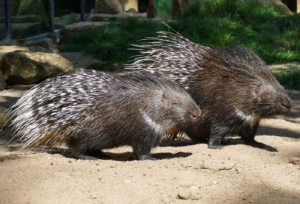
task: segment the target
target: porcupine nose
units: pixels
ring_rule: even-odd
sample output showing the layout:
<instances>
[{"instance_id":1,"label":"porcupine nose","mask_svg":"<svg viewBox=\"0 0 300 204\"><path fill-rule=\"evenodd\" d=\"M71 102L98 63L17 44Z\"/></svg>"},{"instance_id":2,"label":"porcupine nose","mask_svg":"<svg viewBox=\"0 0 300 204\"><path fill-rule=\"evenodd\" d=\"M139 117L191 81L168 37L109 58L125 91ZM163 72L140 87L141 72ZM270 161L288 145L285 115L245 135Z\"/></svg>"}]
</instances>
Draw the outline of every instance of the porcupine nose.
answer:
<instances>
[{"instance_id":1,"label":"porcupine nose","mask_svg":"<svg viewBox=\"0 0 300 204\"><path fill-rule=\"evenodd\" d=\"M282 97L281 100L281 104L282 108L281 113L284 114L288 112L289 112L289 111L291 107L291 101L289 97Z\"/></svg>"},{"instance_id":2,"label":"porcupine nose","mask_svg":"<svg viewBox=\"0 0 300 204\"><path fill-rule=\"evenodd\" d=\"M192 122L196 121L200 116L201 115L201 111L199 107L195 107L195 108L189 110L189 115Z\"/></svg>"}]
</instances>

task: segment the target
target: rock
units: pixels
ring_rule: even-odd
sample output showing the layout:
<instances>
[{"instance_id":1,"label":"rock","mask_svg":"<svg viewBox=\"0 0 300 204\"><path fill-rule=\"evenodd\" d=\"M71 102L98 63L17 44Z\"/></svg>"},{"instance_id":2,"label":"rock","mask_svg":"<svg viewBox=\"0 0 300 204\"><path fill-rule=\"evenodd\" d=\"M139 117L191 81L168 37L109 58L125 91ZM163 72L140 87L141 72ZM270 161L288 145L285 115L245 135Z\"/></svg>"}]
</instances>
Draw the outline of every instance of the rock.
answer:
<instances>
[{"instance_id":1,"label":"rock","mask_svg":"<svg viewBox=\"0 0 300 204\"><path fill-rule=\"evenodd\" d=\"M127 19L129 16L130 15L122 14L93 14L86 20L90 22L103 21L115 21Z\"/></svg>"},{"instance_id":2,"label":"rock","mask_svg":"<svg viewBox=\"0 0 300 204\"><path fill-rule=\"evenodd\" d=\"M76 23L71 25L65 26L63 31L64 33L75 32L79 32L83 30L98 28L103 26L107 24L109 24L109 22L78 22L80 23Z\"/></svg>"},{"instance_id":3,"label":"rock","mask_svg":"<svg viewBox=\"0 0 300 204\"><path fill-rule=\"evenodd\" d=\"M73 16L74 15L69 14L67 15L61 16L59 19L55 20L55 25L57 25L63 27L67 25L69 25L75 23L76 21Z\"/></svg>"},{"instance_id":4,"label":"rock","mask_svg":"<svg viewBox=\"0 0 300 204\"><path fill-rule=\"evenodd\" d=\"M10 52L16 51L17 50L24 51L28 51L28 48L27 48L23 46L9 45L5 45L7 46L0 46L0 60L1 62L1 58L6 54Z\"/></svg>"},{"instance_id":5,"label":"rock","mask_svg":"<svg viewBox=\"0 0 300 204\"><path fill-rule=\"evenodd\" d=\"M0 156L0 162L3 162L5 160L13 160L17 158L18 158L18 154L17 154L13 152L8 152L4 153L1 153Z\"/></svg>"},{"instance_id":6,"label":"rock","mask_svg":"<svg viewBox=\"0 0 300 204\"><path fill-rule=\"evenodd\" d=\"M260 0L260 1L271 4L272 5L281 13L279 14L286 15L293 15L294 13L280 0Z\"/></svg>"},{"instance_id":7,"label":"rock","mask_svg":"<svg viewBox=\"0 0 300 204\"><path fill-rule=\"evenodd\" d=\"M300 164L300 158L298 157L292 157L289 159L289 163L295 164L296 165Z\"/></svg>"},{"instance_id":8,"label":"rock","mask_svg":"<svg viewBox=\"0 0 300 204\"><path fill-rule=\"evenodd\" d=\"M95 2L95 6L94 13L111 14L117 14L122 12L122 0L96 0ZM138 11L138 0L125 0L125 11L133 10Z\"/></svg>"},{"instance_id":9,"label":"rock","mask_svg":"<svg viewBox=\"0 0 300 204\"><path fill-rule=\"evenodd\" d=\"M207 169L218 171L221 170L229 170L233 168L236 165L236 161L228 160L206 160L205 162L204 160L201 166L202 168Z\"/></svg>"},{"instance_id":10,"label":"rock","mask_svg":"<svg viewBox=\"0 0 300 204\"><path fill-rule=\"evenodd\" d=\"M122 5L120 1L118 0L96 0L95 3L94 13L114 14L118 14L118 13L122 12Z\"/></svg>"},{"instance_id":11,"label":"rock","mask_svg":"<svg viewBox=\"0 0 300 204\"><path fill-rule=\"evenodd\" d=\"M71 62L59 55L55 53L46 53L23 51L16 51L5 54L2 58L0 62L0 69L2 72L5 80L8 85L15 84L28 84L37 83L47 78L47 77L56 75L60 73L73 73L73 66Z\"/></svg>"},{"instance_id":12,"label":"rock","mask_svg":"<svg viewBox=\"0 0 300 204\"><path fill-rule=\"evenodd\" d=\"M27 42L26 45L27 47L32 46L39 46L51 51L51 52L55 53L59 53L58 49L54 46L53 40L49 38L44 38L40 40Z\"/></svg>"},{"instance_id":13,"label":"rock","mask_svg":"<svg viewBox=\"0 0 300 204\"><path fill-rule=\"evenodd\" d=\"M5 83L4 77L1 71L0 74L0 91L4 90L7 86L6 81Z\"/></svg>"},{"instance_id":14,"label":"rock","mask_svg":"<svg viewBox=\"0 0 300 204\"><path fill-rule=\"evenodd\" d=\"M0 107L0 128L2 128L6 123L8 119L7 115L8 111L8 109L3 107Z\"/></svg>"},{"instance_id":15,"label":"rock","mask_svg":"<svg viewBox=\"0 0 300 204\"><path fill-rule=\"evenodd\" d=\"M36 34L41 32L43 28L42 24L41 23L31 22L33 23L30 22L26 23L16 23L12 24L12 29L13 37L16 38L24 38L26 36L31 36L36 35Z\"/></svg>"},{"instance_id":16,"label":"rock","mask_svg":"<svg viewBox=\"0 0 300 204\"><path fill-rule=\"evenodd\" d=\"M27 40L25 39L16 39L18 40L12 39L4 39L0 41L0 46L14 46L12 45L17 46L25 47L25 45L27 42Z\"/></svg>"},{"instance_id":17,"label":"rock","mask_svg":"<svg viewBox=\"0 0 300 204\"><path fill-rule=\"evenodd\" d=\"M201 197L200 190L198 189L184 189L180 190L180 191L177 196L178 199L189 200L197 200L201 199Z\"/></svg>"},{"instance_id":18,"label":"rock","mask_svg":"<svg viewBox=\"0 0 300 204\"><path fill-rule=\"evenodd\" d=\"M125 11L131 12L135 12L133 11L137 12L139 11L138 4L138 0L126 0L125 3ZM121 1L120 1L121 3L123 2Z\"/></svg>"},{"instance_id":19,"label":"rock","mask_svg":"<svg viewBox=\"0 0 300 204\"><path fill-rule=\"evenodd\" d=\"M27 23L31 22L40 23L40 19L38 15L23 15L19 16L11 16L13 17L11 19L12 23Z\"/></svg>"},{"instance_id":20,"label":"rock","mask_svg":"<svg viewBox=\"0 0 300 204\"><path fill-rule=\"evenodd\" d=\"M51 163L52 167L54 165L58 165L58 161L54 160L52 160Z\"/></svg>"},{"instance_id":21,"label":"rock","mask_svg":"<svg viewBox=\"0 0 300 204\"><path fill-rule=\"evenodd\" d=\"M53 52L49 50L44 48L45 47L37 46L31 46L27 47L28 49L28 51L32 52L36 52L49 53L53 53Z\"/></svg>"}]
</instances>

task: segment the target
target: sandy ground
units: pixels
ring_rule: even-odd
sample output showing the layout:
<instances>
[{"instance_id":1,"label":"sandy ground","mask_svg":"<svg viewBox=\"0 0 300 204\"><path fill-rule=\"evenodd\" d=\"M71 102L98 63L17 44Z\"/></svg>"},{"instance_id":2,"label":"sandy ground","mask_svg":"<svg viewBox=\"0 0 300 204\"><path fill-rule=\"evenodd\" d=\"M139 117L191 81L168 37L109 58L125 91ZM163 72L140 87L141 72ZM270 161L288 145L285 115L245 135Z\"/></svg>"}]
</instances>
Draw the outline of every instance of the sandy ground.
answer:
<instances>
[{"instance_id":1,"label":"sandy ground","mask_svg":"<svg viewBox=\"0 0 300 204\"><path fill-rule=\"evenodd\" d=\"M141 203L220 203L237 204L241 203L282 204L300 204L300 91L289 90L289 93L293 101L293 109L286 115L271 119L263 119L256 140L264 144L265 148L256 148L243 144L239 137L228 138L231 144L220 150L207 149L207 144L192 144L186 137L174 142L163 141L161 145L153 150L152 155L159 159L155 161L141 161L133 160L131 147L123 147L104 151L113 158L106 160L78 160L71 158L68 150L61 148L19 151L22 144L6 145L12 135L8 128L3 128L0 135L0 204L22 203L103 203L107 204L116 203L134 204ZM14 89L6 90L0 93L1 106L8 108L28 87L14 87Z\"/></svg>"}]
</instances>

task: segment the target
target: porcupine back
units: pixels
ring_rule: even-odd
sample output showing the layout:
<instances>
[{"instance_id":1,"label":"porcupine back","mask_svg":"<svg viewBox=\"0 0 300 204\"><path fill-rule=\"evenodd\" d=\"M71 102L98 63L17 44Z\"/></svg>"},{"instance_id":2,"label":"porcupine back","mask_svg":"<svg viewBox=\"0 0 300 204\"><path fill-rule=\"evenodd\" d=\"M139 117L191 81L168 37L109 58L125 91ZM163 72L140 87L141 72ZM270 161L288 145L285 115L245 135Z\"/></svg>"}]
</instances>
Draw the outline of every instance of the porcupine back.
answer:
<instances>
[{"instance_id":1,"label":"porcupine back","mask_svg":"<svg viewBox=\"0 0 300 204\"><path fill-rule=\"evenodd\" d=\"M149 37L142 40L140 44L134 46L140 53L131 64L126 65L126 69L133 70L144 70L154 73L159 73L166 76L171 79L180 83L188 92L201 108L202 112L200 119L196 124L190 125L186 128L186 132L193 140L197 141L205 138L209 138L209 148L221 148L220 143L225 136L238 134L244 138L248 143L253 143L254 139L260 119L266 117L278 114L283 114L288 112L291 106L291 102L286 92L269 71L264 61L249 49L240 46L218 47L215 48L194 43L177 33L159 32L158 37Z\"/></svg>"},{"instance_id":2,"label":"porcupine back","mask_svg":"<svg viewBox=\"0 0 300 204\"><path fill-rule=\"evenodd\" d=\"M66 143L77 159L81 154L90 155L100 154L102 149L111 148L126 145L130 145L139 159L153 159L150 155L151 148L158 144L160 137L166 134L175 134L181 131L182 127L188 123L196 120L201 113L199 108L186 92L176 84L164 78L144 72L140 72L121 76L102 72L82 70L71 75L63 75L46 80L34 87L21 97L13 107L12 116L12 123L17 136L21 137L21 141L25 142L23 148Z\"/></svg>"}]
</instances>

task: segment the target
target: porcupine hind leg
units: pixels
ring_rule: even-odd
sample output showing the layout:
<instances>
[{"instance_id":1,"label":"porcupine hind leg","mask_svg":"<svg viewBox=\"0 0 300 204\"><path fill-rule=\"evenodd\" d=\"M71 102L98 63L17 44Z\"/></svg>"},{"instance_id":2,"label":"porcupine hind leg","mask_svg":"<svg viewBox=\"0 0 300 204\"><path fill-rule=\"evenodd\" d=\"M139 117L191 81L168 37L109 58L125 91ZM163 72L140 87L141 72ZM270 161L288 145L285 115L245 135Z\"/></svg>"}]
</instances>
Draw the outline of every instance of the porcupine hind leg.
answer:
<instances>
[{"instance_id":1,"label":"porcupine hind leg","mask_svg":"<svg viewBox=\"0 0 300 204\"><path fill-rule=\"evenodd\" d=\"M75 159L89 160L104 159L108 159L112 158L110 156L103 153L101 149L94 149L90 148L87 144L77 139L72 138L68 140L67 144L73 155Z\"/></svg>"},{"instance_id":2,"label":"porcupine hind leg","mask_svg":"<svg viewBox=\"0 0 300 204\"><path fill-rule=\"evenodd\" d=\"M258 121L255 125L251 126L249 125L242 127L241 132L240 130L239 134L246 143L247 144L254 147L262 148L266 148L267 147L263 144L259 142L255 141L255 139L254 139L257 132L258 126L259 126L259 122Z\"/></svg>"},{"instance_id":3,"label":"porcupine hind leg","mask_svg":"<svg viewBox=\"0 0 300 204\"><path fill-rule=\"evenodd\" d=\"M208 148L215 149L219 149L223 148L223 145L221 143L226 135L228 135L229 130L230 132L230 127L225 125L215 124L211 126L211 132L208 143Z\"/></svg>"},{"instance_id":4,"label":"porcupine hind leg","mask_svg":"<svg viewBox=\"0 0 300 204\"><path fill-rule=\"evenodd\" d=\"M253 126L247 125L242 127L239 133L239 134L246 143L251 143L255 142L254 138L257 132L258 127L259 123L257 123Z\"/></svg>"}]
</instances>

